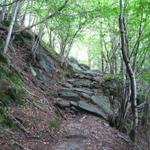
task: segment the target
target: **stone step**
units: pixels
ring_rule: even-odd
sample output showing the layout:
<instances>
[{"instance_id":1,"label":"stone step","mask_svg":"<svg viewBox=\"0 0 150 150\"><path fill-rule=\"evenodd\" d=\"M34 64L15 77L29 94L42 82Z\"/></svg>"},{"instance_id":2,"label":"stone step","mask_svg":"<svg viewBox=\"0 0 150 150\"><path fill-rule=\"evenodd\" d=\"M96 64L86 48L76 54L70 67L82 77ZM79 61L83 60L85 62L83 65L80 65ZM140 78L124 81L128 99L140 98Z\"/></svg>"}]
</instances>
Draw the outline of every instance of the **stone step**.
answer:
<instances>
[{"instance_id":1,"label":"stone step","mask_svg":"<svg viewBox=\"0 0 150 150\"><path fill-rule=\"evenodd\" d=\"M79 109L82 109L83 110L91 113L101 117L106 120L108 119L108 114L107 114L101 109L97 107L97 106L90 103L90 104L86 102L82 101L78 101L78 102L71 101L70 104L70 105L75 107Z\"/></svg>"},{"instance_id":2,"label":"stone step","mask_svg":"<svg viewBox=\"0 0 150 150\"><path fill-rule=\"evenodd\" d=\"M66 81L70 83L68 84L72 84L74 88L75 87L80 88L85 87L90 89L99 88L101 87L101 85L99 81L94 81L87 79L70 79Z\"/></svg>"},{"instance_id":3,"label":"stone step","mask_svg":"<svg viewBox=\"0 0 150 150\"><path fill-rule=\"evenodd\" d=\"M80 100L80 96L76 93L71 90L68 89L68 91L64 90L59 91L58 94L60 97L66 100L71 100L69 101L73 100L71 101L76 101Z\"/></svg>"}]
</instances>

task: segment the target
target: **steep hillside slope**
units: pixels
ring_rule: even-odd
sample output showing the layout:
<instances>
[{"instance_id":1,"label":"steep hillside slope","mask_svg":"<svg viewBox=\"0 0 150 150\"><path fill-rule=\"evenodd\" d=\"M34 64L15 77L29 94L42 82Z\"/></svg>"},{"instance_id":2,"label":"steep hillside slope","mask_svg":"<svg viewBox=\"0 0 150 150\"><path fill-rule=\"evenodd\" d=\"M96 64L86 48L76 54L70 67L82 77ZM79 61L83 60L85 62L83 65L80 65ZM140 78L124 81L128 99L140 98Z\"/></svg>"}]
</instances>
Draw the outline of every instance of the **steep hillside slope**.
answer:
<instances>
[{"instance_id":1,"label":"steep hillside slope","mask_svg":"<svg viewBox=\"0 0 150 150\"><path fill-rule=\"evenodd\" d=\"M68 68L62 69L59 62L59 56L53 52L45 48L41 42L37 47L36 50L33 50L33 37L27 32L23 32L14 36L10 44L8 56L0 55L0 149L5 150L83 150L132 150L135 146L126 135L122 134L117 130L111 127L107 122L112 113L114 113L117 106L112 107L110 100L106 96L102 94L101 87L101 83L103 75L99 72L90 70L86 65L79 65L72 60L70 63ZM1 43L0 47L2 52L6 36L3 32L0 36Z\"/></svg>"}]
</instances>

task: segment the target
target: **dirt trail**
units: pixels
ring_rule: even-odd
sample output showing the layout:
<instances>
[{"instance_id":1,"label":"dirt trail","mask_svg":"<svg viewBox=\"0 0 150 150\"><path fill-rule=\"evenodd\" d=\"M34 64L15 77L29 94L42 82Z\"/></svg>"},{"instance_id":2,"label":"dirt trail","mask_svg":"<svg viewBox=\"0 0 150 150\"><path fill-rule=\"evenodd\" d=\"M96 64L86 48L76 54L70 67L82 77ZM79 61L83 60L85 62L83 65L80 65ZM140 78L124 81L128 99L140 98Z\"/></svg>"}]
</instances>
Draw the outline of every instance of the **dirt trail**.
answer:
<instances>
[{"instance_id":1,"label":"dirt trail","mask_svg":"<svg viewBox=\"0 0 150 150\"><path fill-rule=\"evenodd\" d=\"M52 148L52 150L133 150L134 148L133 144L127 136L123 135L118 131L108 125L108 123L94 116L92 116L88 114L79 114L81 115L72 116L68 116L68 119L63 121L60 127L61 133L56 143Z\"/></svg>"}]
</instances>

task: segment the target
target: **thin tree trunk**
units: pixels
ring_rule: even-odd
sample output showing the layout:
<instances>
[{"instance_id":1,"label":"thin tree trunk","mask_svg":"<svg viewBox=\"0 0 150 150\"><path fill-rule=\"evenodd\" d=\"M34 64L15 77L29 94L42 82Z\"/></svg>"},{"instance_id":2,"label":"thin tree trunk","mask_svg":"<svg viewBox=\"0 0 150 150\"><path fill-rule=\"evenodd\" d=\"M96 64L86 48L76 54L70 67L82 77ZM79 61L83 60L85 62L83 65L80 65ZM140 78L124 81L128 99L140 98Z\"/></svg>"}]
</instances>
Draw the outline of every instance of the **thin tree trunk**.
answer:
<instances>
[{"instance_id":1,"label":"thin tree trunk","mask_svg":"<svg viewBox=\"0 0 150 150\"><path fill-rule=\"evenodd\" d=\"M21 22L21 26L25 25L24 24L25 19L26 15L29 5L30 0L28 0L27 3L23 16Z\"/></svg>"},{"instance_id":2,"label":"thin tree trunk","mask_svg":"<svg viewBox=\"0 0 150 150\"><path fill-rule=\"evenodd\" d=\"M101 52L101 65L102 73L104 73L104 58L103 49Z\"/></svg>"},{"instance_id":3,"label":"thin tree trunk","mask_svg":"<svg viewBox=\"0 0 150 150\"><path fill-rule=\"evenodd\" d=\"M19 10L20 0L17 0L15 6L15 8L12 20L11 21L8 33L5 46L4 49L4 54L8 53L7 52L7 51L9 44L10 40L13 29L14 24L17 16L18 8Z\"/></svg>"},{"instance_id":4,"label":"thin tree trunk","mask_svg":"<svg viewBox=\"0 0 150 150\"><path fill-rule=\"evenodd\" d=\"M68 46L68 50L67 50L65 58L65 62L66 62L69 56L70 51L75 39L77 35L80 31L82 27L82 25L79 25L79 27L72 37Z\"/></svg>"},{"instance_id":5,"label":"thin tree trunk","mask_svg":"<svg viewBox=\"0 0 150 150\"><path fill-rule=\"evenodd\" d=\"M119 24L121 39L121 47L123 59L125 63L128 76L129 76L131 84L130 82L131 93L130 98L130 99L132 111L133 119L133 123L131 132L132 136L131 134L132 137L131 137L134 142L135 142L136 133L138 124L138 114L137 109L136 105L137 107L136 96L137 96L136 85L135 75L131 66L130 61L128 55L128 45L126 37L127 38L125 23L125 4L124 0L120 0L120 9Z\"/></svg>"}]
</instances>

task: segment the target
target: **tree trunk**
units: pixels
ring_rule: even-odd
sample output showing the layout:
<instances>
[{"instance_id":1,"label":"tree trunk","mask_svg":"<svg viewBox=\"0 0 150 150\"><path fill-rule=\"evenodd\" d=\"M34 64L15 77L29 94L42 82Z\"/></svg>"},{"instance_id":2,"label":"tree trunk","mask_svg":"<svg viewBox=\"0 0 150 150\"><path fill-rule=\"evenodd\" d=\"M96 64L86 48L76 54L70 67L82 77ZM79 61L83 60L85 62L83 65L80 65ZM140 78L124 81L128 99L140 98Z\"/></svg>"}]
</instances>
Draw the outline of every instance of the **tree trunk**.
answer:
<instances>
[{"instance_id":1,"label":"tree trunk","mask_svg":"<svg viewBox=\"0 0 150 150\"><path fill-rule=\"evenodd\" d=\"M8 53L7 52L7 51L9 44L11 36L13 29L14 24L17 16L18 8L19 10L20 0L17 0L16 2L14 11L12 19L10 24L8 33L5 46L4 49L4 54Z\"/></svg>"},{"instance_id":2,"label":"tree trunk","mask_svg":"<svg viewBox=\"0 0 150 150\"><path fill-rule=\"evenodd\" d=\"M135 142L136 133L137 129L138 121L138 114L137 109L136 96L137 96L135 75L131 66L130 61L128 55L128 48L127 37L125 23L125 7L124 7L125 5L124 0L120 0L120 9L119 24L121 39L121 47L123 59L126 66L126 70L130 80L131 96L130 94L131 109L132 107L133 123L131 132L132 136L133 137L131 137L134 142Z\"/></svg>"},{"instance_id":3,"label":"tree trunk","mask_svg":"<svg viewBox=\"0 0 150 150\"><path fill-rule=\"evenodd\" d=\"M25 25L24 24L25 19L27 12L30 2L30 0L28 0L27 3L23 16L21 20L21 26Z\"/></svg>"}]
</instances>

